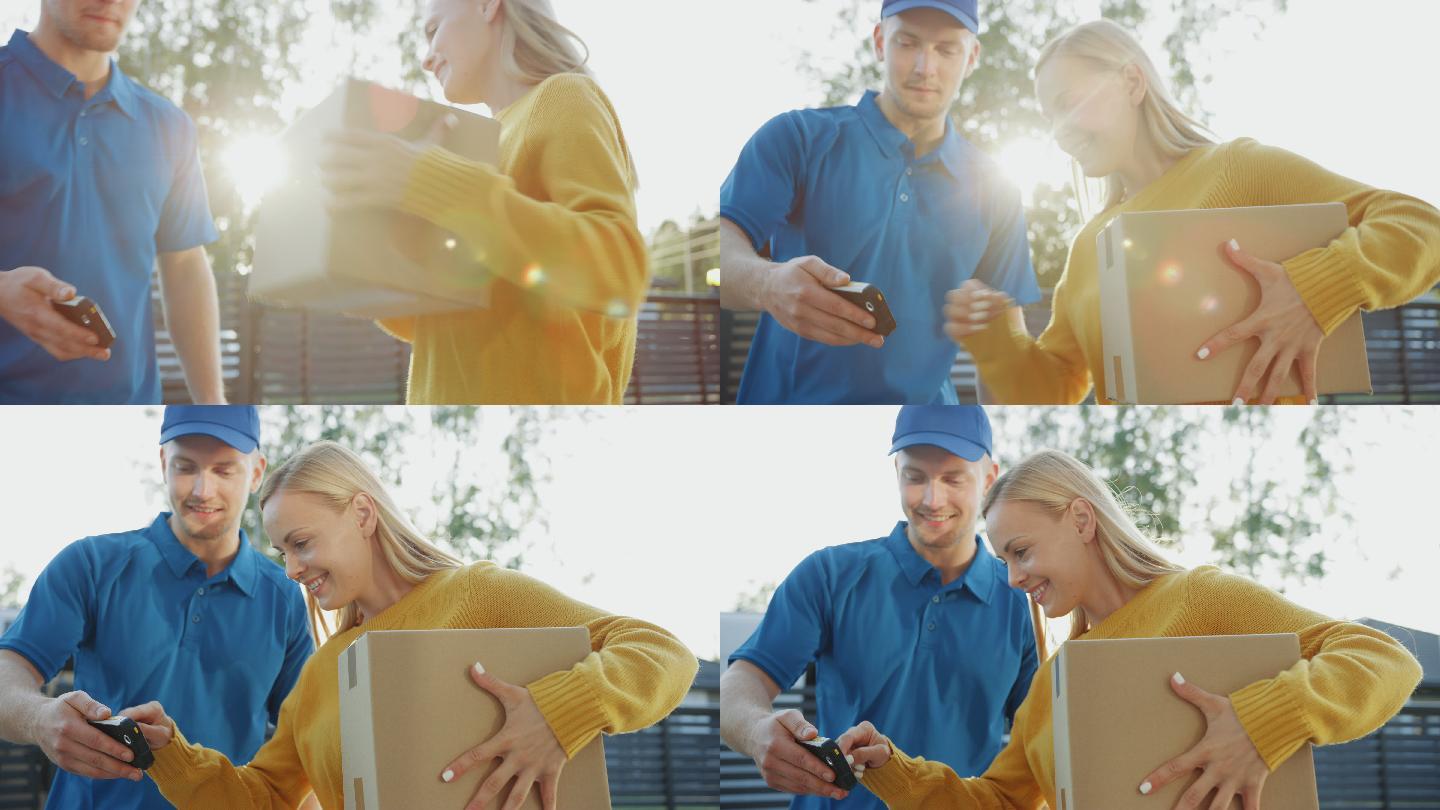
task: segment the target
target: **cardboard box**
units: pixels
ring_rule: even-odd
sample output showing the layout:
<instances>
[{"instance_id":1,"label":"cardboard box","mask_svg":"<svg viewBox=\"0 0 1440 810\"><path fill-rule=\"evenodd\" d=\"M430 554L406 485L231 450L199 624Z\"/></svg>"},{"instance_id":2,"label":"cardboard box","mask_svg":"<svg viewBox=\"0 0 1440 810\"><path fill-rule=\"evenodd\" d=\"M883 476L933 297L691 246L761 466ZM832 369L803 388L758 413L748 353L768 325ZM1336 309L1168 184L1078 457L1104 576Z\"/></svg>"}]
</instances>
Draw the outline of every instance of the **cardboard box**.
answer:
<instances>
[{"instance_id":1,"label":"cardboard box","mask_svg":"<svg viewBox=\"0 0 1440 810\"><path fill-rule=\"evenodd\" d=\"M547 674L569 668L590 654L589 635L583 627L531 629L382 631L364 633L343 652L338 662L345 810L460 810L470 801L495 764L476 769L447 784L438 778L444 767L463 752L492 737L503 725L504 713L499 701L474 684L467 671L478 660L490 673L513 684L527 684ZM598 736L564 766L558 788L559 810L611 810L602 738ZM542 810L537 787L521 806L526 810Z\"/></svg>"},{"instance_id":2,"label":"cardboard box","mask_svg":"<svg viewBox=\"0 0 1440 810\"><path fill-rule=\"evenodd\" d=\"M1118 214L1097 236L1105 395L1116 402L1159 404L1229 402L1259 343L1254 339L1201 361L1194 354L1207 339L1255 311L1260 299L1258 282L1226 259L1222 246L1234 237L1246 253L1278 263L1310 249L1327 245L1349 226L1344 205L1339 203L1324 204L1129 213ZM1361 317L1358 311L1322 341L1317 363L1317 389L1319 394L1372 392ZM1292 367L1289 381L1279 390L1282 397L1302 394L1298 372Z\"/></svg>"},{"instance_id":3,"label":"cardboard box","mask_svg":"<svg viewBox=\"0 0 1440 810\"><path fill-rule=\"evenodd\" d=\"M498 160L499 123L490 119L351 78L316 108L304 113L284 132L280 143L287 169L285 183L264 196L256 221L254 267L248 284L251 298L267 303L373 318L481 308L488 303L489 273L458 237L416 216L379 209L351 210L332 215L327 210L329 194L321 182L318 167L327 134L347 128L384 132L412 141L424 137L442 115L454 115L457 121L440 145L472 160L493 164Z\"/></svg>"},{"instance_id":4,"label":"cardboard box","mask_svg":"<svg viewBox=\"0 0 1440 810\"><path fill-rule=\"evenodd\" d=\"M1054 687L1053 716L1057 810L1153 810L1173 807L1199 774L1175 781L1146 797L1137 788L1150 772L1194 746L1204 735L1207 724L1200 710L1176 695L1167 681L1177 671L1207 692L1225 695L1258 680L1272 677L1292 666L1300 657L1298 637L1292 634L1080 641L1066 641L1051 662ZM1268 776L1260 800L1265 810L1316 810L1318 803L1311 745L1305 745ZM1232 803L1233 810L1243 810L1239 799Z\"/></svg>"}]
</instances>

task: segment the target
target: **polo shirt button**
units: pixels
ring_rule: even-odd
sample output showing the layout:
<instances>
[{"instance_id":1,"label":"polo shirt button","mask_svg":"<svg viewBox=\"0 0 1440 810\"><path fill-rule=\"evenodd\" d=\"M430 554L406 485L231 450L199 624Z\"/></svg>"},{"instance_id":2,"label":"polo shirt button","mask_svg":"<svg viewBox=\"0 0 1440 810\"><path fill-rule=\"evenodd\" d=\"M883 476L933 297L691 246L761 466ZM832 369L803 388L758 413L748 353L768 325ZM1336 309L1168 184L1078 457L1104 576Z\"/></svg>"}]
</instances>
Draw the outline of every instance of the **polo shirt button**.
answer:
<instances>
[{"instance_id":1,"label":"polo shirt button","mask_svg":"<svg viewBox=\"0 0 1440 810\"><path fill-rule=\"evenodd\" d=\"M907 168L905 173L908 177L913 175L913 169L911 168Z\"/></svg>"},{"instance_id":2,"label":"polo shirt button","mask_svg":"<svg viewBox=\"0 0 1440 810\"><path fill-rule=\"evenodd\" d=\"M88 110L83 110L79 113L80 117L86 117L88 112Z\"/></svg>"},{"instance_id":3,"label":"polo shirt button","mask_svg":"<svg viewBox=\"0 0 1440 810\"><path fill-rule=\"evenodd\" d=\"M909 195L905 193L901 193L900 198L901 202L908 202L909 198ZM83 138L82 143L83 145Z\"/></svg>"},{"instance_id":4,"label":"polo shirt button","mask_svg":"<svg viewBox=\"0 0 1440 810\"><path fill-rule=\"evenodd\" d=\"M932 597L932 602L936 604L940 603L941 599L940 595L936 595Z\"/></svg>"},{"instance_id":5,"label":"polo shirt button","mask_svg":"<svg viewBox=\"0 0 1440 810\"><path fill-rule=\"evenodd\" d=\"M927 627L928 631L933 631L936 629L936 625L934 622L930 622ZM198 616L197 619L198 621Z\"/></svg>"},{"instance_id":6,"label":"polo shirt button","mask_svg":"<svg viewBox=\"0 0 1440 810\"><path fill-rule=\"evenodd\" d=\"M195 614L192 618L192 622L195 623L199 623L200 621L200 616ZM933 629L933 624L932 627Z\"/></svg>"},{"instance_id":7,"label":"polo shirt button","mask_svg":"<svg viewBox=\"0 0 1440 810\"><path fill-rule=\"evenodd\" d=\"M79 144L82 146L88 145L88 138L82 136L79 140Z\"/></svg>"},{"instance_id":8,"label":"polo shirt button","mask_svg":"<svg viewBox=\"0 0 1440 810\"><path fill-rule=\"evenodd\" d=\"M197 594L201 596L205 595L206 589L202 587L198 589Z\"/></svg>"}]
</instances>

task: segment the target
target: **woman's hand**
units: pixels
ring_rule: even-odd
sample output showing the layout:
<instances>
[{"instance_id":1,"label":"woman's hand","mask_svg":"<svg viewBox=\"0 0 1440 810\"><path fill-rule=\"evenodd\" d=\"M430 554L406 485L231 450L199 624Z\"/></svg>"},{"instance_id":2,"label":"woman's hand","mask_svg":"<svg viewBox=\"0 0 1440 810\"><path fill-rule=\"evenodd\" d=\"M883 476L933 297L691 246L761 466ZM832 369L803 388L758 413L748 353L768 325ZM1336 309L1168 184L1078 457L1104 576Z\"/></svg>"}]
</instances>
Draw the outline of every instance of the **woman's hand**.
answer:
<instances>
[{"instance_id":1,"label":"woman's hand","mask_svg":"<svg viewBox=\"0 0 1440 810\"><path fill-rule=\"evenodd\" d=\"M494 736L463 754L447 766L440 778L448 783L471 770L497 758L502 761L483 783L465 810L482 810L487 807L514 810L520 806L537 782L544 810L555 810L559 776L568 759L565 752L526 688L508 683L486 673L478 662L469 672L476 685L498 698L505 712L504 725ZM513 779L514 783L503 805L493 803L501 790Z\"/></svg>"},{"instance_id":2,"label":"woman's hand","mask_svg":"<svg viewBox=\"0 0 1440 810\"><path fill-rule=\"evenodd\" d=\"M891 747L889 739L882 734L868 721L863 721L837 737L836 743L851 765L857 779L862 779L866 769L880 767L886 764L891 756Z\"/></svg>"},{"instance_id":3,"label":"woman's hand","mask_svg":"<svg viewBox=\"0 0 1440 810\"><path fill-rule=\"evenodd\" d=\"M358 130L344 130L332 133L326 139L328 151L320 161L321 180L332 195L331 209L367 208L398 208L404 196L415 165L428 148L439 143L447 130L456 123L452 114L439 117L425 138L412 142L388 134Z\"/></svg>"},{"instance_id":4,"label":"woman's hand","mask_svg":"<svg viewBox=\"0 0 1440 810\"><path fill-rule=\"evenodd\" d=\"M1273 404L1292 367L1298 365L1303 396L1312 403L1316 400L1316 367L1319 345L1326 335L1304 302L1282 265L1254 257L1240 250L1237 242L1233 239L1224 246L1225 256L1235 265L1255 278L1260 287L1260 304L1249 316L1216 334L1198 349L1197 357L1202 360L1252 338L1259 337L1259 347L1246 369L1234 394L1234 402L1238 404L1258 398L1259 404Z\"/></svg>"},{"instance_id":5,"label":"woman's hand","mask_svg":"<svg viewBox=\"0 0 1440 810\"><path fill-rule=\"evenodd\" d=\"M1184 681L1179 672L1169 680L1175 693L1201 710L1206 720L1207 730L1201 741L1188 751L1164 764L1147 776L1138 789L1143 794L1149 794L1200 769L1201 774L1175 805L1176 810L1190 810L1207 806L1211 810L1229 810L1233 797L1240 796L1244 810L1259 810L1261 790L1270 772L1240 721L1228 697L1210 693ZM1215 797L1206 805L1204 800L1213 792Z\"/></svg>"},{"instance_id":6,"label":"woman's hand","mask_svg":"<svg viewBox=\"0 0 1440 810\"><path fill-rule=\"evenodd\" d=\"M984 330L993 321L1015 304L1009 295L994 289L973 278L966 281L958 288L946 294L944 313L946 321L943 331L955 342Z\"/></svg>"},{"instance_id":7,"label":"woman's hand","mask_svg":"<svg viewBox=\"0 0 1440 810\"><path fill-rule=\"evenodd\" d=\"M153 701L123 710L119 714L129 718L137 723L150 749L155 752L163 748L171 742L174 732L174 721L166 714L162 704L157 701Z\"/></svg>"}]
</instances>

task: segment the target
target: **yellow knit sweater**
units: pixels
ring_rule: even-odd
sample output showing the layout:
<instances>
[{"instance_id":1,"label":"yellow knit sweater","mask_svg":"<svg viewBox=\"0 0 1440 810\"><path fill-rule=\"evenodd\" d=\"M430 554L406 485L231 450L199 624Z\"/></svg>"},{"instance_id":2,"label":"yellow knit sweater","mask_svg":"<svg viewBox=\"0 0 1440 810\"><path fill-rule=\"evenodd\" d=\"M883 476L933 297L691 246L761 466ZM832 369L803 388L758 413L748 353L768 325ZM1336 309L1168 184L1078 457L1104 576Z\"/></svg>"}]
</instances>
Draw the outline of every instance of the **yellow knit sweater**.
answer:
<instances>
[{"instance_id":1,"label":"yellow knit sweater","mask_svg":"<svg viewBox=\"0 0 1440 810\"><path fill-rule=\"evenodd\" d=\"M326 810L344 807L337 664L340 655L362 632L377 630L587 626L593 653L567 671L552 673L526 686L568 756L572 756L599 734L637 730L660 721L682 700L693 680L698 662L686 647L665 630L639 620L611 615L571 599L529 576L485 562L432 575L396 603L361 626L333 636L308 660L296 685L282 705L275 735L261 747L250 764L237 767L221 753L189 743L177 728L173 742L156 752L156 762L148 771L165 797L182 810L258 808L292 810L312 789Z\"/></svg>"},{"instance_id":2,"label":"yellow knit sweater","mask_svg":"<svg viewBox=\"0 0 1440 810\"><path fill-rule=\"evenodd\" d=\"M1277 594L1246 579L1206 566L1156 580L1082 638L1103 639L1285 633L1299 634L1302 660L1276 677L1255 682L1229 695L1243 727L1272 771L1305 743L1330 744L1361 737L1379 727L1400 709L1422 676L1420 666L1404 647L1384 633L1364 626L1330 619L1293 604ZM897 749L886 765L865 771L863 783L894 810L952 808L956 810L1033 810L1045 803L1055 809L1050 667L1041 665L1014 720L1010 741L982 776L962 779L944 764L907 756ZM1142 769L1134 775L1137 785L1147 772Z\"/></svg>"},{"instance_id":3,"label":"yellow knit sweater","mask_svg":"<svg viewBox=\"0 0 1440 810\"><path fill-rule=\"evenodd\" d=\"M413 346L407 397L410 404L487 403L620 404L635 355L636 316L649 284L648 252L637 226L634 199L635 177L624 136L610 102L593 80L575 73L551 76L500 113L500 163L496 168L470 161L434 146L417 163L401 207L456 234L494 276L488 309L384 320L380 326Z\"/></svg>"},{"instance_id":4,"label":"yellow knit sweater","mask_svg":"<svg viewBox=\"0 0 1440 810\"><path fill-rule=\"evenodd\" d=\"M1098 403L1106 404L1095 240L1098 233L1118 214L1126 212L1337 202L1346 204L1350 227L1326 247L1309 250L1282 263L1316 321L1328 335L1359 308L1369 311L1402 305L1425 293L1440 280L1440 213L1426 203L1401 194L1375 189L1332 173L1297 155L1244 138L1229 143L1195 148L1160 177L1129 200L1106 210L1083 227L1071 246L1067 264L1054 293L1051 321L1038 339L1000 319L962 343L975 359L982 382L999 402L1022 404L1065 404L1081 402L1094 387ZM1295 396L1281 402L1304 402Z\"/></svg>"}]
</instances>

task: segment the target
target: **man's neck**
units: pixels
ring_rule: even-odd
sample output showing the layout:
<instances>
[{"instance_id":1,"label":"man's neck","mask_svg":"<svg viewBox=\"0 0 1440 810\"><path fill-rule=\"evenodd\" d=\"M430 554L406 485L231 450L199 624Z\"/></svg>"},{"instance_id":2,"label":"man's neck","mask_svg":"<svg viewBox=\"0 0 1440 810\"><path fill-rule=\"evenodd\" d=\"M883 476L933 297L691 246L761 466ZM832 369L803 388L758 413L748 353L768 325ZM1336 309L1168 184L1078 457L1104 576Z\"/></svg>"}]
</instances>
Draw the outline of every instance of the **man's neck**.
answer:
<instances>
[{"instance_id":1,"label":"man's neck","mask_svg":"<svg viewBox=\"0 0 1440 810\"><path fill-rule=\"evenodd\" d=\"M942 585L947 585L962 577L977 555L977 541L972 530L962 535L957 541L942 549L933 548L919 543L912 534L907 534L911 547L924 559L940 572Z\"/></svg>"},{"instance_id":2,"label":"man's neck","mask_svg":"<svg viewBox=\"0 0 1440 810\"><path fill-rule=\"evenodd\" d=\"M173 533L182 545L205 564L207 578L212 577L224 570L236 557L240 549L240 537L238 528L232 533L210 540L194 538L184 532L176 516L172 515L168 521Z\"/></svg>"},{"instance_id":3,"label":"man's neck","mask_svg":"<svg viewBox=\"0 0 1440 810\"><path fill-rule=\"evenodd\" d=\"M916 157L924 156L938 147L944 138L946 126L946 114L927 119L911 117L902 111L887 92L881 92L876 101L882 113L891 124L912 142Z\"/></svg>"},{"instance_id":4,"label":"man's neck","mask_svg":"<svg viewBox=\"0 0 1440 810\"><path fill-rule=\"evenodd\" d=\"M61 35L59 31L42 19L35 31L29 34L29 39L46 57L75 75L84 85L86 99L91 98L105 86L110 74L110 54L81 48Z\"/></svg>"}]
</instances>

